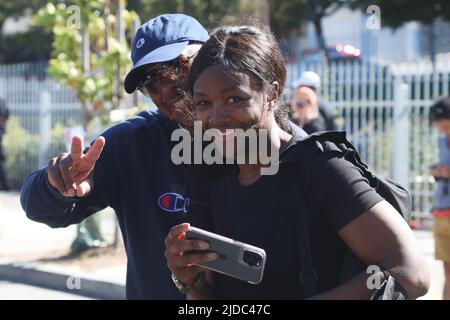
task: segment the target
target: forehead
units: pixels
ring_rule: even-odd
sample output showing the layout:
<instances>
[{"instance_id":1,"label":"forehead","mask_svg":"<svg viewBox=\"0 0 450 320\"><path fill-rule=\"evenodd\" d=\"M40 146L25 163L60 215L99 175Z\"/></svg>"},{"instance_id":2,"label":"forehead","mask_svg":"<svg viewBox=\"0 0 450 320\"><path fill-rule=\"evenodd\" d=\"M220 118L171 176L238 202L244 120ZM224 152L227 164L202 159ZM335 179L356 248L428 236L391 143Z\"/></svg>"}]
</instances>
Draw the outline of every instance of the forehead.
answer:
<instances>
[{"instance_id":1,"label":"forehead","mask_svg":"<svg viewBox=\"0 0 450 320\"><path fill-rule=\"evenodd\" d=\"M305 87L301 87L294 91L293 95L294 99L309 99L313 98L315 94L313 90L311 88Z\"/></svg>"},{"instance_id":2,"label":"forehead","mask_svg":"<svg viewBox=\"0 0 450 320\"><path fill-rule=\"evenodd\" d=\"M194 91L199 90L205 88L214 88L218 89L226 87L235 86L246 88L252 88L252 81L251 77L247 74L243 72L239 72L231 69L225 66L219 66L215 65L206 68L202 72L197 79L194 84Z\"/></svg>"},{"instance_id":3,"label":"forehead","mask_svg":"<svg viewBox=\"0 0 450 320\"><path fill-rule=\"evenodd\" d=\"M309 87L303 86L302 86L298 88L297 91L303 93L303 94L307 94L311 95L315 94L315 91Z\"/></svg>"},{"instance_id":4,"label":"forehead","mask_svg":"<svg viewBox=\"0 0 450 320\"><path fill-rule=\"evenodd\" d=\"M450 119L438 119L440 120L435 120L434 123L436 126L443 126L447 127L450 126Z\"/></svg>"}]
</instances>

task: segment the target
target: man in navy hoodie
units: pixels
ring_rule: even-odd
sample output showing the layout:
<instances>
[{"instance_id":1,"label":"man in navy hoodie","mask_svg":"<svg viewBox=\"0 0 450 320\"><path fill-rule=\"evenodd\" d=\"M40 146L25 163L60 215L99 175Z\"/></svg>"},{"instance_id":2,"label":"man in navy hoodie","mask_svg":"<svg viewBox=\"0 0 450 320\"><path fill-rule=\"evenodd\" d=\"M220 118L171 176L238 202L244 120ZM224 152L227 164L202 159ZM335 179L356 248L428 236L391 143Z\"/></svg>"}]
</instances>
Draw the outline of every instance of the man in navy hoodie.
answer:
<instances>
[{"instance_id":1,"label":"man in navy hoodie","mask_svg":"<svg viewBox=\"0 0 450 320\"><path fill-rule=\"evenodd\" d=\"M190 100L186 98L184 86L195 54L209 37L207 32L194 18L181 14L165 14L150 20L139 28L132 43L131 54L133 65L125 80L125 89L129 94L138 89L152 99L158 108L158 112L144 111L137 116L111 127L95 140L87 152L83 153L82 139L73 137L70 154L64 153L50 160L49 165L33 173L24 182L21 193L21 205L30 219L46 224L53 228L65 227L79 222L108 205L115 210L121 229L128 259L126 292L128 299L184 299L185 295L180 293L173 282L164 255L165 246L164 240L170 228L185 221L190 199L188 187L190 179L186 166L174 164L171 159L171 151L174 144L171 140L173 130L191 125L192 119L189 106ZM299 135L305 135L303 131L291 122L292 129Z\"/></svg>"},{"instance_id":2,"label":"man in navy hoodie","mask_svg":"<svg viewBox=\"0 0 450 320\"><path fill-rule=\"evenodd\" d=\"M150 20L139 28L132 43L131 57L134 65L125 80L125 89L129 94L138 89L151 98L158 107L158 112L145 111L135 117L111 127L95 140L87 152L83 153L82 139L74 136L70 153L64 153L50 160L49 165L33 173L24 182L21 193L21 205L30 219L46 224L53 228L65 227L79 222L108 205L115 210L121 229L128 259L126 292L128 299L181 299L185 297L174 286L164 255L164 239L170 227L186 221L186 214L190 199L187 186L189 177L185 167L174 165L170 158L172 146L171 132L189 122L186 111L188 101L185 97L183 88L195 54L208 38L208 33L194 18L181 14L165 14Z\"/></svg>"}]
</instances>

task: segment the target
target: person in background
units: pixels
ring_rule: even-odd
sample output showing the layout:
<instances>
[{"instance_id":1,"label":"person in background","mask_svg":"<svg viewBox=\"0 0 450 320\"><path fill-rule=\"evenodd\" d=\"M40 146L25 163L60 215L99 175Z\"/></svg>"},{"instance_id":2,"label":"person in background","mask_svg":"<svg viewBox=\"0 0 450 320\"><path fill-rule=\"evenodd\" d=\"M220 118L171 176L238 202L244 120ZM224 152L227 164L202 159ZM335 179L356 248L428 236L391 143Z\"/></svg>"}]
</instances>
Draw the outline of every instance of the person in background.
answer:
<instances>
[{"instance_id":1,"label":"person in background","mask_svg":"<svg viewBox=\"0 0 450 320\"><path fill-rule=\"evenodd\" d=\"M138 29L131 46L132 67L125 80L125 90L129 93L139 90L156 104L158 111L145 110L137 116L117 124L106 130L84 153L81 137L73 137L70 153L64 153L52 158L47 166L31 174L24 182L21 193L21 204L29 219L57 228L79 223L89 216L108 206L113 208L119 222L128 259L126 289L127 299L180 299L185 298L174 287L163 256L164 248L163 240L168 230L173 226L184 221L190 199L189 188L189 175L185 167L175 165L171 159L171 134L176 129L189 126L192 122L190 117L191 101L186 99L185 84L193 60L200 47L209 37L208 33L195 18L181 14L165 14L149 20Z\"/></svg>"},{"instance_id":2,"label":"person in background","mask_svg":"<svg viewBox=\"0 0 450 320\"><path fill-rule=\"evenodd\" d=\"M300 87L293 92L291 105L292 109L292 120L297 124L305 131L309 134L322 131L327 131L326 122L322 115L320 114L317 102L317 96L311 88L307 87Z\"/></svg>"},{"instance_id":3,"label":"person in background","mask_svg":"<svg viewBox=\"0 0 450 320\"><path fill-rule=\"evenodd\" d=\"M312 71L304 71L300 76L293 84L293 91L294 93L299 89L303 87L310 88L314 92L315 98L317 102L317 107L323 122L324 122L324 131L331 131L336 130L336 126L334 120L330 107L322 100L319 97L321 82L320 78L318 74Z\"/></svg>"},{"instance_id":4,"label":"person in background","mask_svg":"<svg viewBox=\"0 0 450 320\"><path fill-rule=\"evenodd\" d=\"M3 151L2 143L3 137L6 132L6 124L9 117L9 111L4 100L0 99L0 191L6 191L10 190L10 189L8 181L6 174L5 166L6 158Z\"/></svg>"},{"instance_id":5,"label":"person in background","mask_svg":"<svg viewBox=\"0 0 450 320\"><path fill-rule=\"evenodd\" d=\"M436 102L430 109L430 121L439 131L442 135L438 139L439 153L439 163L432 166L431 173L435 178L436 182L433 203L433 210L434 224L433 228L435 241L435 259L443 261L445 280L443 292L443 300L450 300L450 190L449 192L450 184L450 98L448 97Z\"/></svg>"}]
</instances>

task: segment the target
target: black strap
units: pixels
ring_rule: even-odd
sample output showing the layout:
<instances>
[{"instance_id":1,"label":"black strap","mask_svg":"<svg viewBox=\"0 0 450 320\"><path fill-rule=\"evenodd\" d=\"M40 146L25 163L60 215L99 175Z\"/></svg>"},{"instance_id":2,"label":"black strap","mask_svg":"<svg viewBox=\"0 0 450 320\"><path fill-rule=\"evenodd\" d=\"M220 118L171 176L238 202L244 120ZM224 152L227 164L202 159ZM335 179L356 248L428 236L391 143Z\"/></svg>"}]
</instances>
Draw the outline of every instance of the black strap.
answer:
<instances>
[{"instance_id":1,"label":"black strap","mask_svg":"<svg viewBox=\"0 0 450 320\"><path fill-rule=\"evenodd\" d=\"M288 165L287 167L280 171L280 180L282 184L280 188L280 198L285 207L291 214L295 226L297 245L298 247L300 268L298 274L300 284L303 289L303 297L306 298L310 297L318 293L318 276L313 264L311 245L309 230L309 225L311 222L311 217L307 206L303 197L300 192L299 179L292 179L299 174L293 174L293 170L298 171L298 164Z\"/></svg>"},{"instance_id":2,"label":"black strap","mask_svg":"<svg viewBox=\"0 0 450 320\"><path fill-rule=\"evenodd\" d=\"M303 295L305 299L310 297L314 295L318 292L317 284L318 280L318 275L313 265L312 260L311 247L308 226L304 223L297 223L296 226L297 241L299 249L300 261L300 270L298 274L300 282L302 286L303 290Z\"/></svg>"}]
</instances>

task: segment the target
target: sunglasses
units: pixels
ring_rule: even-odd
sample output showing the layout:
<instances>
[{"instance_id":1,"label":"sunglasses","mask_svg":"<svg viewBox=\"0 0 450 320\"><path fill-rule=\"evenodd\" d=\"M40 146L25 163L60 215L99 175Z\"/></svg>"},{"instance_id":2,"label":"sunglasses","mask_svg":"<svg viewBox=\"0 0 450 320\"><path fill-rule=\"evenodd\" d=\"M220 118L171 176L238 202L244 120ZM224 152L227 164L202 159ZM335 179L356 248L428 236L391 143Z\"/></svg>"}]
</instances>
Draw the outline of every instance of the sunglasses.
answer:
<instances>
[{"instance_id":1,"label":"sunglasses","mask_svg":"<svg viewBox=\"0 0 450 320\"><path fill-rule=\"evenodd\" d=\"M304 108L307 104L306 102L302 101L299 101L295 102L295 107L298 108Z\"/></svg>"},{"instance_id":2,"label":"sunglasses","mask_svg":"<svg viewBox=\"0 0 450 320\"><path fill-rule=\"evenodd\" d=\"M161 86L161 78L175 78L181 75L186 73L188 70L187 65L194 59L197 54L197 52L185 58L187 60L182 61L178 58L167 62L159 63L155 65L146 71L144 76L144 80L140 83L138 87L141 92L148 97L150 97L155 94Z\"/></svg>"}]
</instances>

